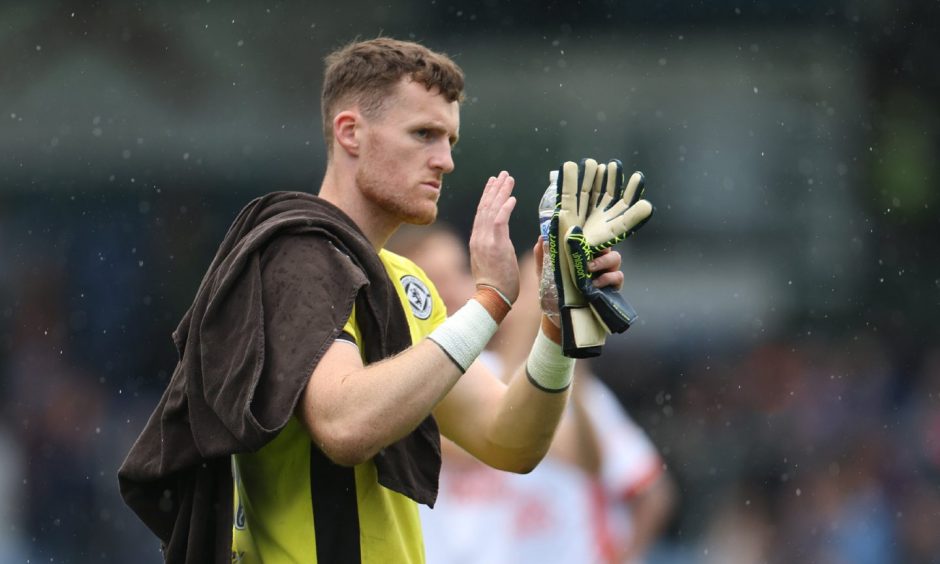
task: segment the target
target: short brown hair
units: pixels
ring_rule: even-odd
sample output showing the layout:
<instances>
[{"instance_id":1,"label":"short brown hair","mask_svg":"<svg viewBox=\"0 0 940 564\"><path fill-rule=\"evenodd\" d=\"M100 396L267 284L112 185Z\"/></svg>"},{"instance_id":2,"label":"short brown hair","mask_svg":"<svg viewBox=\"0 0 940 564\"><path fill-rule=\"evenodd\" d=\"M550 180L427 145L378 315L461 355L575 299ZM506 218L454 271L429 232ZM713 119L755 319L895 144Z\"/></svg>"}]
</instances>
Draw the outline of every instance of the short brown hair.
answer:
<instances>
[{"instance_id":1,"label":"short brown hair","mask_svg":"<svg viewBox=\"0 0 940 564\"><path fill-rule=\"evenodd\" d=\"M436 87L448 102L463 101L464 76L460 67L444 54L435 52L417 43L381 37L374 39L351 43L329 54L325 59L326 66L321 97L323 131L328 153L332 150L332 121L339 104L356 103L363 113L370 117L376 116L383 109L383 103L404 76L424 85L429 91Z\"/></svg>"}]
</instances>

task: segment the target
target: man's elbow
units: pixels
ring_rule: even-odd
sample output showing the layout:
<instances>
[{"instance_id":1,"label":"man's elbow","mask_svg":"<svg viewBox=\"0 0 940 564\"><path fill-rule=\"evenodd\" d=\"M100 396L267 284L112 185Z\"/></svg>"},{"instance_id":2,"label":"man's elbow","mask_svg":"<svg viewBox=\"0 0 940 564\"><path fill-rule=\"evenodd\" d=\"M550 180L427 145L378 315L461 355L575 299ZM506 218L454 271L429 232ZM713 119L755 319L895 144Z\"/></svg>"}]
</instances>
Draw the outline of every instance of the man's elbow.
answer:
<instances>
[{"instance_id":1,"label":"man's elbow","mask_svg":"<svg viewBox=\"0 0 940 564\"><path fill-rule=\"evenodd\" d=\"M328 425L320 424L313 428L307 427L313 443L333 462L341 466L354 466L368 461L380 450L369 442L366 434L355 429L348 425Z\"/></svg>"},{"instance_id":2,"label":"man's elbow","mask_svg":"<svg viewBox=\"0 0 940 564\"><path fill-rule=\"evenodd\" d=\"M518 452L518 451L501 458L500 462L494 466L501 470L518 474L529 474L535 469L544 458L546 452Z\"/></svg>"},{"instance_id":3,"label":"man's elbow","mask_svg":"<svg viewBox=\"0 0 940 564\"><path fill-rule=\"evenodd\" d=\"M538 465L537 461L536 463L532 464L519 465L509 469L508 471L517 474L523 475L531 473Z\"/></svg>"},{"instance_id":4,"label":"man's elbow","mask_svg":"<svg viewBox=\"0 0 940 564\"><path fill-rule=\"evenodd\" d=\"M359 448L355 445L339 444L331 442L317 443L317 445L331 461L340 466L345 466L349 467L358 465L363 463L370 459L372 455L366 453L364 449Z\"/></svg>"}]
</instances>

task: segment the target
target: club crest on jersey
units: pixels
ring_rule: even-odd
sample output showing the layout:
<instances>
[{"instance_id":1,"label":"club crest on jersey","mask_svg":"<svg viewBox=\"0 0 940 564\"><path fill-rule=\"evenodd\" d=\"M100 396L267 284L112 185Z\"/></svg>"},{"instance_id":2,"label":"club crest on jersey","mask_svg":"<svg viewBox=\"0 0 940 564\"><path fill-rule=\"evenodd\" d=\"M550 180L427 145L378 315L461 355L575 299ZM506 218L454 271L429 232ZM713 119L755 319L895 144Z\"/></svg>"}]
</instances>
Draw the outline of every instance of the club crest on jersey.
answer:
<instances>
[{"instance_id":1,"label":"club crest on jersey","mask_svg":"<svg viewBox=\"0 0 940 564\"><path fill-rule=\"evenodd\" d=\"M432 310L433 301L428 287L417 277L410 275L404 275L400 280L405 292L408 302L415 317L422 320L428 319Z\"/></svg>"}]
</instances>

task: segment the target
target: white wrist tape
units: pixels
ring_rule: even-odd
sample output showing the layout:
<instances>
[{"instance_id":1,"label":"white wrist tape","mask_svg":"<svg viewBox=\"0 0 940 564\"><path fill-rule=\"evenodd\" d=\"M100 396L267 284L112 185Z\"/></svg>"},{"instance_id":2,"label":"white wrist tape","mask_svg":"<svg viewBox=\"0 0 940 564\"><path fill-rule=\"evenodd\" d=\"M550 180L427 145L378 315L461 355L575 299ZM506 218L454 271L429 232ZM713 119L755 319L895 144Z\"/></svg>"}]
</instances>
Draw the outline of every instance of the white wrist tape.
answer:
<instances>
[{"instance_id":1,"label":"white wrist tape","mask_svg":"<svg viewBox=\"0 0 940 564\"><path fill-rule=\"evenodd\" d=\"M561 392L569 387L572 379L574 359L563 356L561 346L548 338L540 328L526 362L526 373L529 380L535 387L547 392Z\"/></svg>"},{"instance_id":2,"label":"white wrist tape","mask_svg":"<svg viewBox=\"0 0 940 564\"><path fill-rule=\"evenodd\" d=\"M496 331L498 326L488 311L476 299L471 299L467 303L433 331L428 337L433 341L465 372L483 350Z\"/></svg>"}]
</instances>

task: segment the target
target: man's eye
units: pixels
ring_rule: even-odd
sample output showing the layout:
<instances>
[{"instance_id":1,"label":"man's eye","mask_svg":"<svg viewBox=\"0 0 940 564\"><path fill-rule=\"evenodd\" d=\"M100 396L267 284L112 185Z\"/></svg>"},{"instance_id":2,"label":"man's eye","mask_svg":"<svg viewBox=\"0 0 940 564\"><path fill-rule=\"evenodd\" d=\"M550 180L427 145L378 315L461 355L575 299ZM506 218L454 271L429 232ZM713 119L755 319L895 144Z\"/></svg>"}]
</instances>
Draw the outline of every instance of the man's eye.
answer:
<instances>
[{"instance_id":1,"label":"man's eye","mask_svg":"<svg viewBox=\"0 0 940 564\"><path fill-rule=\"evenodd\" d=\"M430 137L432 135L431 134L430 130L426 129L420 129L415 132L416 136L422 139L426 139Z\"/></svg>"}]
</instances>

